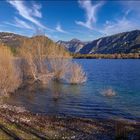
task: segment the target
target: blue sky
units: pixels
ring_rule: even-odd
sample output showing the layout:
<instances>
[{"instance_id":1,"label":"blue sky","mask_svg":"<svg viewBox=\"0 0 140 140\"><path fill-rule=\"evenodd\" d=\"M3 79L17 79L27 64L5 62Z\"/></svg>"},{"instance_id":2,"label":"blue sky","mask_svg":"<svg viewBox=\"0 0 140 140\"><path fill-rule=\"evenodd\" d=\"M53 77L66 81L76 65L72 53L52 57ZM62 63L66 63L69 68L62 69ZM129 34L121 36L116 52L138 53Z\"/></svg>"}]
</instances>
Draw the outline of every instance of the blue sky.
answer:
<instances>
[{"instance_id":1,"label":"blue sky","mask_svg":"<svg viewBox=\"0 0 140 140\"><path fill-rule=\"evenodd\" d=\"M38 29L44 32L47 36L56 41L59 40L70 40L73 38L75 38L86 41L93 40L97 38L121 32L128 31L136 29L140 29L140 1L134 1L108 0L101 1L89 0L32 0L0 0L0 31L11 32L19 34L28 36L32 36Z\"/></svg>"}]
</instances>

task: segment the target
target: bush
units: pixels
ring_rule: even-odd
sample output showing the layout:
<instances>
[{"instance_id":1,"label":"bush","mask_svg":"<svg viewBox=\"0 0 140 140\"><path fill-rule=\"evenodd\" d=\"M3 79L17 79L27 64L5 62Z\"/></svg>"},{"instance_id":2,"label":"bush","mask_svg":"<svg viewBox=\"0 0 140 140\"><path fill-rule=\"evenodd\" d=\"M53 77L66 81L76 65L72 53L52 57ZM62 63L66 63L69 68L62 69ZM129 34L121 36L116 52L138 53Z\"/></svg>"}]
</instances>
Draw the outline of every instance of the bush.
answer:
<instances>
[{"instance_id":1,"label":"bush","mask_svg":"<svg viewBox=\"0 0 140 140\"><path fill-rule=\"evenodd\" d=\"M83 70L81 66L79 64L75 63L70 63L69 66L69 68L65 77L65 79L68 83L73 84L80 84L86 82L87 79L86 74Z\"/></svg>"},{"instance_id":2,"label":"bush","mask_svg":"<svg viewBox=\"0 0 140 140\"><path fill-rule=\"evenodd\" d=\"M58 46L50 40L45 38L45 37L38 36L30 39L26 39L24 40L20 49L20 55L22 58L24 63L23 64L23 69L25 70L24 75L28 77L28 75L33 79L36 81L40 81L47 84L50 79L59 80L65 80L70 83L76 84L85 82L86 80L86 76L80 65L71 62L71 57L69 53L65 51L65 49L60 46Z\"/></svg>"},{"instance_id":3,"label":"bush","mask_svg":"<svg viewBox=\"0 0 140 140\"><path fill-rule=\"evenodd\" d=\"M47 81L53 78L53 77L56 79L61 78L62 74L63 76L63 71L65 71L63 65L64 64L63 61L60 61L61 58L65 56L66 57L70 57L69 53L64 50L64 48L60 48L60 46L58 46L50 40L47 38L42 36L38 36L30 39L24 39L21 47L19 51L20 56L23 58L24 62L24 71L26 66L26 72L25 70L24 75L28 77L27 74L31 77L36 81L38 80L44 83L48 83ZM50 70L48 67L48 62L50 65ZM60 64L62 68L60 70Z\"/></svg>"},{"instance_id":4,"label":"bush","mask_svg":"<svg viewBox=\"0 0 140 140\"><path fill-rule=\"evenodd\" d=\"M108 89L102 91L102 95L108 97L112 97L116 95L116 93L112 88L108 88Z\"/></svg>"},{"instance_id":5,"label":"bush","mask_svg":"<svg viewBox=\"0 0 140 140\"><path fill-rule=\"evenodd\" d=\"M0 92L1 94L5 94L5 95L11 92L14 92L20 85L22 81L20 70L17 64L16 64L12 54L8 47L4 46L5 45L0 45Z\"/></svg>"},{"instance_id":6,"label":"bush","mask_svg":"<svg viewBox=\"0 0 140 140\"><path fill-rule=\"evenodd\" d=\"M50 67L53 74L54 72L54 79L58 81L58 80L62 80L63 79L65 75L68 70L69 66L69 59L61 58L51 58L53 59L49 59Z\"/></svg>"}]
</instances>

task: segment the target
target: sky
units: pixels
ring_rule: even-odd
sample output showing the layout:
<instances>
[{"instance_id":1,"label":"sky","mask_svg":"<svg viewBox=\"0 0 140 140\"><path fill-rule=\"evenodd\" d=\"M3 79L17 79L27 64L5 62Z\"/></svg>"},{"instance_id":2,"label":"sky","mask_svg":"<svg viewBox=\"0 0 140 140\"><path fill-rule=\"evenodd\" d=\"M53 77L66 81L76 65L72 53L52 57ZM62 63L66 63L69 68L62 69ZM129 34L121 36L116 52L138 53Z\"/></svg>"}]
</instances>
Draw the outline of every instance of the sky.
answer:
<instances>
[{"instance_id":1,"label":"sky","mask_svg":"<svg viewBox=\"0 0 140 140\"><path fill-rule=\"evenodd\" d=\"M98 0L58 0L0 0L0 32L10 32L19 34L27 36L32 36L37 33L42 33L55 41L60 40L70 40L76 38L85 41L90 41L101 37L110 35L122 32L129 31L137 29L140 29L140 1L136 0L130 1L132 0L123 0L125 1L117 0L102 0L104 1Z\"/></svg>"}]
</instances>

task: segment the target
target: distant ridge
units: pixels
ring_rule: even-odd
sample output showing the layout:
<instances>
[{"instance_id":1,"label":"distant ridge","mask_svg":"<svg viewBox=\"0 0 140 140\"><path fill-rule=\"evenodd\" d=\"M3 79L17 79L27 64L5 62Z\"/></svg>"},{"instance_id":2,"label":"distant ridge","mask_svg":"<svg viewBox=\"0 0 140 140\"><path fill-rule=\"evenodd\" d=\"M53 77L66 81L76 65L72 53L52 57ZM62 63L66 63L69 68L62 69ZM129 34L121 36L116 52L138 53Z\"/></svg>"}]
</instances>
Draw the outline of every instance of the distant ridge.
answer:
<instances>
[{"instance_id":1,"label":"distant ridge","mask_svg":"<svg viewBox=\"0 0 140 140\"><path fill-rule=\"evenodd\" d=\"M134 31L120 33L113 35L112 35L105 37L100 38L87 43L80 41L81 42L75 40L74 44L71 39L71 41L58 41L57 43L62 45L64 46L70 51L74 53L89 54L106 54L123 53L139 53L140 51L140 30L132 30Z\"/></svg>"},{"instance_id":2,"label":"distant ridge","mask_svg":"<svg viewBox=\"0 0 140 140\"><path fill-rule=\"evenodd\" d=\"M90 42L84 42L75 38L69 41L62 41L60 40L56 42L56 46L60 46L64 47L68 50L73 53L88 54L105 54L124 53L140 53L140 30L134 30L132 31L120 33L113 35L97 39ZM24 39L31 39L35 37L28 38L30 37L28 37L12 33L2 32L0 32L0 43L3 43L8 46L16 48L16 47L20 47L21 41ZM46 41L50 41L54 43L55 44L52 40L45 36ZM45 37L42 35L41 35L41 36Z\"/></svg>"},{"instance_id":3,"label":"distant ridge","mask_svg":"<svg viewBox=\"0 0 140 140\"><path fill-rule=\"evenodd\" d=\"M57 44L61 45L67 48L70 52L75 53L77 53L88 43L84 42L83 42L79 40L74 38L75 39L73 39L69 41L60 41L62 40L57 41Z\"/></svg>"}]
</instances>

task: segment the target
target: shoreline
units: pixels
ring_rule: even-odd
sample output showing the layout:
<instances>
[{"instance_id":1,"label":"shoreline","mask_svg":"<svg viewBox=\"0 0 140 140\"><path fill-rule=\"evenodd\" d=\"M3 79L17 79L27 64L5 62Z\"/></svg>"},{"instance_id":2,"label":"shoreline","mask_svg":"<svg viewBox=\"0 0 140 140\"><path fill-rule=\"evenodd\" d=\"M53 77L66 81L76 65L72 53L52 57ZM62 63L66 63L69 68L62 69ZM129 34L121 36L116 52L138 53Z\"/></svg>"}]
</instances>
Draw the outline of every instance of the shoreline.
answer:
<instances>
[{"instance_id":1,"label":"shoreline","mask_svg":"<svg viewBox=\"0 0 140 140\"><path fill-rule=\"evenodd\" d=\"M127 53L129 54L121 53L116 54L118 53L114 54L72 54L73 59L140 59L140 53Z\"/></svg>"},{"instance_id":2,"label":"shoreline","mask_svg":"<svg viewBox=\"0 0 140 140\"><path fill-rule=\"evenodd\" d=\"M103 59L116 60L139 60L140 58L107 58L109 57L105 58L101 58L87 57L73 57L73 59Z\"/></svg>"},{"instance_id":3,"label":"shoreline","mask_svg":"<svg viewBox=\"0 0 140 140\"><path fill-rule=\"evenodd\" d=\"M140 137L140 122L133 121L115 120L108 120L90 119L74 117L62 116L44 115L36 113L32 113L20 107L5 105L1 105L0 108L0 139L6 139L10 138L19 139L67 139L79 140L81 139L112 140L118 138L126 138L138 140Z\"/></svg>"}]
</instances>

